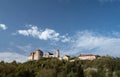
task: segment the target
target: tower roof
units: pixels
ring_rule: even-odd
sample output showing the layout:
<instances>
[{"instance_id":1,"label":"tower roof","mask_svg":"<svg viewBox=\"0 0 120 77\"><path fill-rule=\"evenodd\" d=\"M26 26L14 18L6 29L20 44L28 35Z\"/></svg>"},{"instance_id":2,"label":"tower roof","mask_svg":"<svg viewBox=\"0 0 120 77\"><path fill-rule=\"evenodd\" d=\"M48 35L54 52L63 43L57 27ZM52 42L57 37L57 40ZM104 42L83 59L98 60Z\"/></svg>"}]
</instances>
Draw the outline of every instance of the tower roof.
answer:
<instances>
[{"instance_id":1,"label":"tower roof","mask_svg":"<svg viewBox=\"0 0 120 77\"><path fill-rule=\"evenodd\" d=\"M42 50L38 49L35 51L44 52Z\"/></svg>"}]
</instances>

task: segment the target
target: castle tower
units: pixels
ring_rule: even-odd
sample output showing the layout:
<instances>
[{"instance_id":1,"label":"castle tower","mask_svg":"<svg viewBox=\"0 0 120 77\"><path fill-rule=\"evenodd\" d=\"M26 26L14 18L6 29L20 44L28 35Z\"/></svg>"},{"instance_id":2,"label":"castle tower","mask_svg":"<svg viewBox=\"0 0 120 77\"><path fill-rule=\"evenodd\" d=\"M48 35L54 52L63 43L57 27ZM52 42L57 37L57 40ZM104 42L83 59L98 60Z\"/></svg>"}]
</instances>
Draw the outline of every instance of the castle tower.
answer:
<instances>
[{"instance_id":1,"label":"castle tower","mask_svg":"<svg viewBox=\"0 0 120 77\"><path fill-rule=\"evenodd\" d=\"M32 59L30 60L34 60L34 51L31 55L31 57Z\"/></svg>"},{"instance_id":2,"label":"castle tower","mask_svg":"<svg viewBox=\"0 0 120 77\"><path fill-rule=\"evenodd\" d=\"M34 52L32 52L28 57L28 59L29 61L34 60Z\"/></svg>"},{"instance_id":3,"label":"castle tower","mask_svg":"<svg viewBox=\"0 0 120 77\"><path fill-rule=\"evenodd\" d=\"M59 58L57 57L61 56L59 54L59 50L57 49L55 55L55 57Z\"/></svg>"},{"instance_id":4,"label":"castle tower","mask_svg":"<svg viewBox=\"0 0 120 77\"><path fill-rule=\"evenodd\" d=\"M34 54L34 60L39 60L41 56L42 57L43 56L43 52L39 49L35 51Z\"/></svg>"}]
</instances>

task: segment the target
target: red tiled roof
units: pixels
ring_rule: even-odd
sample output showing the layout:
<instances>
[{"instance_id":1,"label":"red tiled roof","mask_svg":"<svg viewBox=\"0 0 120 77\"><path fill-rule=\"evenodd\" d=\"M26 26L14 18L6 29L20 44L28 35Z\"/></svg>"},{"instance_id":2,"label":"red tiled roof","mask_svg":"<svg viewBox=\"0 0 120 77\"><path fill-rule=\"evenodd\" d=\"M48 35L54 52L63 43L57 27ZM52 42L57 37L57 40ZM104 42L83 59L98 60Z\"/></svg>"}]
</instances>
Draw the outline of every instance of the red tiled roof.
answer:
<instances>
[{"instance_id":1,"label":"red tiled roof","mask_svg":"<svg viewBox=\"0 0 120 77\"><path fill-rule=\"evenodd\" d=\"M95 56L92 54L80 54L80 56Z\"/></svg>"}]
</instances>

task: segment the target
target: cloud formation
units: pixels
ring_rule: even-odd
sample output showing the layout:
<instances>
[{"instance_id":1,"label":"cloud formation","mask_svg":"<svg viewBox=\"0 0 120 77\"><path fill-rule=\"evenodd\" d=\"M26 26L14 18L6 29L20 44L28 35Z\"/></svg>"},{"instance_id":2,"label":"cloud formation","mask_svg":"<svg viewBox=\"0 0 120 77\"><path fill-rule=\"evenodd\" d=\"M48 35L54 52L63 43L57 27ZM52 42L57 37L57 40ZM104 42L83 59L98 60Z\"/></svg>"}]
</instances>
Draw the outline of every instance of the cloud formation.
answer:
<instances>
[{"instance_id":1,"label":"cloud formation","mask_svg":"<svg viewBox=\"0 0 120 77\"><path fill-rule=\"evenodd\" d=\"M17 33L18 33L25 36L29 36L40 39L41 40L47 40L58 41L65 42L61 45L63 46L61 50L62 54L63 56L63 54L74 55L78 55L82 53L91 53L101 55L105 55L109 54L108 55L120 57L120 38L119 34L120 34L119 32L112 32L107 34L109 35L104 35L99 33L88 31L80 31L78 32L72 36L64 35L59 35L61 34L52 29L47 28L43 30L44 29L40 29L36 26L31 26L33 25L29 26L29 29L25 30L18 30ZM64 43L67 42L68 44Z\"/></svg>"},{"instance_id":2,"label":"cloud formation","mask_svg":"<svg viewBox=\"0 0 120 77\"><path fill-rule=\"evenodd\" d=\"M81 31L77 32L73 37L72 35L70 39L71 40L67 45L66 43L61 45L62 46L63 46L61 50L60 48L60 52L62 56L66 54L69 55L73 55L78 56L80 54L88 53L92 54L103 55L108 55L116 57L120 57L120 36L119 38L118 36L120 33L118 32L112 32L111 35L106 36L105 34L105 36L101 34L95 32L87 31ZM27 61L27 56L22 55L14 52L1 52L0 54L3 54L1 55L0 56L0 60L5 60L6 62L10 62L14 60L15 60L19 62L23 62ZM37 38L38 38L38 36L34 34L41 32L40 33L47 31L45 30L38 30L38 29L35 25L34 27L36 27L36 28L37 29L33 28L32 29L33 25L30 29L24 31L26 32L21 35L27 36L31 36ZM28 50L31 49L31 44L24 46L18 46L16 47L23 51L27 49L27 51L24 52L30 51ZM58 36L59 41L60 39L61 38L65 38L65 36L61 36L60 38L60 33ZM37 31L30 32L29 34L29 30L34 29ZM117 37L112 37L113 35L117 36ZM49 33L45 33L45 35L47 34ZM47 40L49 39L43 38ZM55 33L57 33L56 30ZM68 39L63 39L66 40ZM55 38L54 40L56 40ZM29 55L29 52L28 53Z\"/></svg>"},{"instance_id":3,"label":"cloud formation","mask_svg":"<svg viewBox=\"0 0 120 77\"><path fill-rule=\"evenodd\" d=\"M30 28L26 30L17 30L17 34L18 33L25 36L31 36L35 38L37 38L41 40L48 40L57 41L66 42L70 41L70 38L65 36L66 35L61 36L60 33L59 33L52 29L47 28L43 30L42 29L38 29L38 27L36 26L29 25Z\"/></svg>"},{"instance_id":4,"label":"cloud formation","mask_svg":"<svg viewBox=\"0 0 120 77\"><path fill-rule=\"evenodd\" d=\"M94 32L86 31L80 31L82 32L78 32L73 38L74 42L71 42L71 43L69 48L71 49L67 50L72 52L66 52L69 53L76 54L80 53L78 54L83 53L91 53L101 55L107 55L107 54L112 56L116 56L120 57L120 50L119 52L120 48L120 38L105 36L98 34Z\"/></svg>"},{"instance_id":5,"label":"cloud formation","mask_svg":"<svg viewBox=\"0 0 120 77\"><path fill-rule=\"evenodd\" d=\"M0 24L0 29L5 30L7 29L7 26L4 24Z\"/></svg>"}]
</instances>

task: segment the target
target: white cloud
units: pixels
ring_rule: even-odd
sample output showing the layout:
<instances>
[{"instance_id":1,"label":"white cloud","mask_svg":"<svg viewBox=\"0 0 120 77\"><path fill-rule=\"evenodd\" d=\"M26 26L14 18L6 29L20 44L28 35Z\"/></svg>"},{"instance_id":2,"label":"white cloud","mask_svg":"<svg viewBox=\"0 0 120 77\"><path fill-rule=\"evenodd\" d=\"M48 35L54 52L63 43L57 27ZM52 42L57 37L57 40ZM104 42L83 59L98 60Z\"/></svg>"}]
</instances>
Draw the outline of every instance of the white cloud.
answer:
<instances>
[{"instance_id":1,"label":"white cloud","mask_svg":"<svg viewBox=\"0 0 120 77\"><path fill-rule=\"evenodd\" d=\"M5 30L7 29L7 26L4 24L0 24L0 29Z\"/></svg>"},{"instance_id":2,"label":"white cloud","mask_svg":"<svg viewBox=\"0 0 120 77\"><path fill-rule=\"evenodd\" d=\"M65 45L60 45L63 46L62 53L70 55L76 54L79 55L81 53L91 53L101 55L105 55L107 54L112 56L116 56L120 57L120 38L119 34L120 34L119 32L116 32L108 33L108 35L104 35L94 32L86 31L82 31L78 32L72 36L71 37L67 35L59 35L61 34L55 31L56 30L45 28L47 29L40 29L36 26L29 25L31 26L29 26L30 28L26 30L18 30L17 33L18 33L25 36L29 36L40 39L41 40L51 40L55 41L68 42L68 44L65 43ZM67 52L64 52L65 51Z\"/></svg>"},{"instance_id":3,"label":"white cloud","mask_svg":"<svg viewBox=\"0 0 120 77\"><path fill-rule=\"evenodd\" d=\"M65 36L61 36L60 33L59 33L52 29L47 28L44 30L40 29L40 31L37 26L33 26L31 25L29 26L30 28L26 30L18 30L17 33L18 33L25 36L33 36L31 37L37 38L41 40L48 40L59 41L66 42L70 41L70 38Z\"/></svg>"},{"instance_id":4,"label":"white cloud","mask_svg":"<svg viewBox=\"0 0 120 77\"><path fill-rule=\"evenodd\" d=\"M51 39L49 40L54 40L58 41L59 39L59 33L58 33L54 30L50 29L46 29L42 32L41 33L39 36L39 39L46 40Z\"/></svg>"},{"instance_id":5,"label":"white cloud","mask_svg":"<svg viewBox=\"0 0 120 77\"><path fill-rule=\"evenodd\" d=\"M27 60L27 56L22 55L17 53L11 52L0 52L0 61L11 62L15 60L15 61L20 62L26 62Z\"/></svg>"},{"instance_id":6,"label":"white cloud","mask_svg":"<svg viewBox=\"0 0 120 77\"><path fill-rule=\"evenodd\" d=\"M83 53L92 53L101 55L105 55L107 54L112 56L116 56L120 57L120 50L119 52L120 48L120 38L110 37L100 35L93 32L85 31L81 32L79 32L73 37L74 41L75 42L71 42L70 47L69 51L70 49L72 52L72 54ZM69 53L71 53L70 51Z\"/></svg>"},{"instance_id":7,"label":"white cloud","mask_svg":"<svg viewBox=\"0 0 120 77\"><path fill-rule=\"evenodd\" d=\"M25 36L31 36L35 37L39 35L41 33L38 31L38 27L36 26L32 26L30 29L26 30L18 30L18 33Z\"/></svg>"},{"instance_id":8,"label":"white cloud","mask_svg":"<svg viewBox=\"0 0 120 77\"><path fill-rule=\"evenodd\" d=\"M70 37L62 36L61 35L62 40L60 41L64 42L68 42L72 41Z\"/></svg>"}]
</instances>

